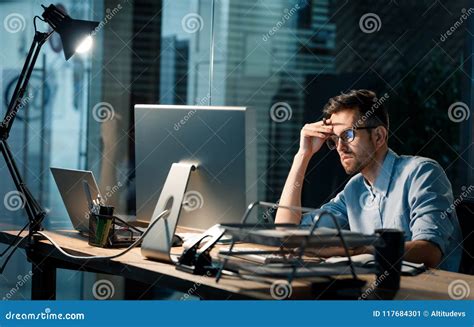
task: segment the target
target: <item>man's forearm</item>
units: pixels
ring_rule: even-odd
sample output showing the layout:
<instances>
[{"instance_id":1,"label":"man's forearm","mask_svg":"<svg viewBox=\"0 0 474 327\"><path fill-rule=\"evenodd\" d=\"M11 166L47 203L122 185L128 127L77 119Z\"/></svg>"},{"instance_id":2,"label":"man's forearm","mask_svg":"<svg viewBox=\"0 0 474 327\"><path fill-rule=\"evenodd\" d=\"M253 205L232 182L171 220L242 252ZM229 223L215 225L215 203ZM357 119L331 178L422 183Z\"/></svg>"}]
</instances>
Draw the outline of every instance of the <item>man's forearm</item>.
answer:
<instances>
[{"instance_id":1,"label":"man's forearm","mask_svg":"<svg viewBox=\"0 0 474 327\"><path fill-rule=\"evenodd\" d=\"M405 242L404 249L404 255L403 260L404 260L416 263L424 263L428 267L432 268L436 268L440 264L442 256L441 250L434 243L424 240L416 240L414 241L409 241ZM350 250L352 255L367 253L374 254L374 248L371 246L365 247L365 246Z\"/></svg>"},{"instance_id":2,"label":"man's forearm","mask_svg":"<svg viewBox=\"0 0 474 327\"><path fill-rule=\"evenodd\" d=\"M423 263L427 266L432 268L436 268L440 264L442 256L441 250L438 247L438 246L431 242L423 240L417 240L415 241L411 241L405 242L405 251L404 260L417 263Z\"/></svg>"},{"instance_id":3,"label":"man's forearm","mask_svg":"<svg viewBox=\"0 0 474 327\"><path fill-rule=\"evenodd\" d=\"M294 206L301 207L301 199L302 187L306 170L310 159L309 157L298 152L295 156L279 202L279 205L288 206ZM275 222L278 223L291 223L296 224L300 222L301 216L301 211L280 208L277 210Z\"/></svg>"}]
</instances>

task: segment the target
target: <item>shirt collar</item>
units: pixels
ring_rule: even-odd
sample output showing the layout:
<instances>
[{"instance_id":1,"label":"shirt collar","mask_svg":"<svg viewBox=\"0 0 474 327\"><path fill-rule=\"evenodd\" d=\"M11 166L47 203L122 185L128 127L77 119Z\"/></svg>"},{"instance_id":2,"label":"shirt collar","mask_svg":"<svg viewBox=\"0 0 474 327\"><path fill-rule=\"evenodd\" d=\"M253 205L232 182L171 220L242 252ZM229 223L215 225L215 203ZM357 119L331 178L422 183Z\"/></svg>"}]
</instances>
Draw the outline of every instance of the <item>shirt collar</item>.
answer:
<instances>
[{"instance_id":1,"label":"shirt collar","mask_svg":"<svg viewBox=\"0 0 474 327\"><path fill-rule=\"evenodd\" d=\"M388 190L392 175L394 165L396 160L399 157L393 150L389 149L388 150L381 167L378 175L376 178L373 188L375 191L387 196ZM364 178L364 182L368 188L371 188L369 184Z\"/></svg>"}]
</instances>

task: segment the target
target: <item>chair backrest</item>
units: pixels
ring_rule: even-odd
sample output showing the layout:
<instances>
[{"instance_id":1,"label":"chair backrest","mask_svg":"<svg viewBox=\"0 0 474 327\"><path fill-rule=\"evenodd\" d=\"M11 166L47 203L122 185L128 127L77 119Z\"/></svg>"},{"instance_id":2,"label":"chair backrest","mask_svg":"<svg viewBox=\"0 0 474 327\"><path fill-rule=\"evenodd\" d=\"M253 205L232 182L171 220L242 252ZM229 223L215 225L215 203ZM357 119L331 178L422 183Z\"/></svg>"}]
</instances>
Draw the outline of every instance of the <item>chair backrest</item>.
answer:
<instances>
[{"instance_id":1,"label":"chair backrest","mask_svg":"<svg viewBox=\"0 0 474 327\"><path fill-rule=\"evenodd\" d=\"M461 203L456 206L456 211L461 229L463 238L463 245L462 243L463 251L462 258L460 267L459 272L467 274L474 275L474 198L466 198Z\"/></svg>"}]
</instances>

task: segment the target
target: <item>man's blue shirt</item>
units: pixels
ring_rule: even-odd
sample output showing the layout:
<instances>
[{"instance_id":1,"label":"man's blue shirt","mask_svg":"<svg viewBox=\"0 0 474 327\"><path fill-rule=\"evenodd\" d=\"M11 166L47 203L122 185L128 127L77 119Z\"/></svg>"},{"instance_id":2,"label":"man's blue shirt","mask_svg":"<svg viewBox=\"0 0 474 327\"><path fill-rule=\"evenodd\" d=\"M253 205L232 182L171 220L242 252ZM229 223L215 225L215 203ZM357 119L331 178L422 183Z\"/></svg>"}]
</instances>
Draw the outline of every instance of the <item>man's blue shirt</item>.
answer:
<instances>
[{"instance_id":1,"label":"man's blue shirt","mask_svg":"<svg viewBox=\"0 0 474 327\"><path fill-rule=\"evenodd\" d=\"M405 232L405 241L416 240L426 240L438 245L443 255L439 268L452 271L458 271L462 252L462 237L457 217L455 211L449 209L453 203L452 187L442 167L434 160L422 157L410 156L399 156L389 148L373 187L368 183L360 173L352 177L341 192L329 202L325 204L320 208L330 211L337 216L339 222L344 228L367 234L373 234L375 229L384 228L396 228ZM334 227L331 219L327 216L323 216L318 226ZM311 224L315 214L303 216L302 224Z\"/></svg>"}]
</instances>

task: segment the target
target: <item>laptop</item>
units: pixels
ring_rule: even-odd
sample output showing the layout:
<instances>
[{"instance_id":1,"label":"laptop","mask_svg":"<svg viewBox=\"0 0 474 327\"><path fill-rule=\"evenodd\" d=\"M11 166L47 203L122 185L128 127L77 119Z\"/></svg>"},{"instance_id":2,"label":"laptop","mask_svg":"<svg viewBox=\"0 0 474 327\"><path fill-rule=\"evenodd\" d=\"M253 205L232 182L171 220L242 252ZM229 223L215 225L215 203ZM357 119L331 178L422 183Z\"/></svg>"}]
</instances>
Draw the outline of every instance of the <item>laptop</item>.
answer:
<instances>
[{"instance_id":1,"label":"laptop","mask_svg":"<svg viewBox=\"0 0 474 327\"><path fill-rule=\"evenodd\" d=\"M164 210L168 209L172 211L165 223L161 222L155 225L144 240L146 257L154 258L158 257L167 261L171 261L170 254L170 250L172 246L179 246L183 243L193 239L201 234L192 232L176 233L176 229L179 214L183 200L179 193L184 193L185 185L174 186L173 180L167 181L167 187L158 201L155 210L157 215ZM95 177L91 171L77 170L50 167L50 169L67 211L74 229L87 237L89 229L89 213L88 200L83 188L83 180L88 183L92 199L96 199L100 193ZM115 216L125 221L143 233L149 224L141 221L135 220L135 216L115 214ZM170 207L169 197L176 199L175 203ZM158 235L162 236L157 238Z\"/></svg>"},{"instance_id":2,"label":"laptop","mask_svg":"<svg viewBox=\"0 0 474 327\"><path fill-rule=\"evenodd\" d=\"M50 167L50 169L72 224L74 228L83 234L87 235L89 228L89 209L88 200L84 190L83 181L86 181L89 186L92 199L97 199L100 194L100 192L94 176L91 171L77 170ZM131 221L134 217L132 216L114 213L115 216L138 228L139 228L142 223L135 221Z\"/></svg>"}]
</instances>

